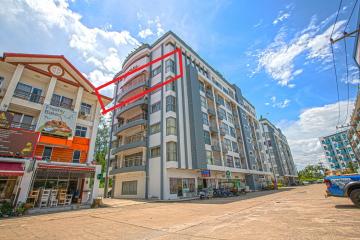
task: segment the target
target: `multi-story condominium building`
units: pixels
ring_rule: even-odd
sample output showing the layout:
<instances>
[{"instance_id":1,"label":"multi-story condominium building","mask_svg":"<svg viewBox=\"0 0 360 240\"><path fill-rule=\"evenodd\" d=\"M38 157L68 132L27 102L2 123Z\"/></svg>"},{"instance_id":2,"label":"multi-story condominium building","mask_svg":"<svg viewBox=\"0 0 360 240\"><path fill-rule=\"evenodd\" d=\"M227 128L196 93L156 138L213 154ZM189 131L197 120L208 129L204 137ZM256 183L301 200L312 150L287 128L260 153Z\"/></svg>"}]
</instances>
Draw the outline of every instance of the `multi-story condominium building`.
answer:
<instances>
[{"instance_id":1,"label":"multi-story condominium building","mask_svg":"<svg viewBox=\"0 0 360 240\"><path fill-rule=\"evenodd\" d=\"M357 94L357 98L356 100L354 109L351 118L350 123L350 127L348 131L348 138L354 154L357 161L357 166L360 166L360 99L359 94Z\"/></svg>"},{"instance_id":2,"label":"multi-story condominium building","mask_svg":"<svg viewBox=\"0 0 360 240\"><path fill-rule=\"evenodd\" d=\"M276 176L278 181L286 185L291 184L296 182L297 176L297 172L292 156L291 151L286 138L283 134L280 129L273 125L268 119L261 117L260 119L260 123L264 139L263 145L265 149L265 155L270 165L271 170Z\"/></svg>"},{"instance_id":3,"label":"multi-story condominium building","mask_svg":"<svg viewBox=\"0 0 360 240\"><path fill-rule=\"evenodd\" d=\"M320 141L324 151L326 159L330 166L331 170L340 170L348 168L350 162L357 164L357 160L349 141L348 136L352 136L346 129L345 131L341 131L328 136L320 137Z\"/></svg>"},{"instance_id":4,"label":"multi-story condominium building","mask_svg":"<svg viewBox=\"0 0 360 240\"><path fill-rule=\"evenodd\" d=\"M243 97L239 88L229 83L184 42L172 32L168 32L151 45L145 44L134 51L124 61L122 70L117 76L139 67L176 49L181 49L181 60L185 74L179 79L115 110L113 120L113 135L110 174L113 178L113 197L171 199L196 196L198 187L228 187L246 185L253 189L258 189L273 176L264 163L261 135L254 107ZM158 62L149 65L140 72L131 74L117 84L115 91L115 101L120 102L162 82L178 74L180 66L179 59L175 54Z\"/></svg>"},{"instance_id":5,"label":"multi-story condominium building","mask_svg":"<svg viewBox=\"0 0 360 240\"><path fill-rule=\"evenodd\" d=\"M73 203L83 203L91 200L97 194L99 181L96 174L101 173L101 166L95 165L93 158L95 142L101 109L94 91L94 87L64 56L52 55L5 53L0 61L0 201L10 201L15 204L19 202L27 202L41 207L61 205L69 205ZM112 100L102 95L103 102L108 103Z\"/></svg>"}]
</instances>

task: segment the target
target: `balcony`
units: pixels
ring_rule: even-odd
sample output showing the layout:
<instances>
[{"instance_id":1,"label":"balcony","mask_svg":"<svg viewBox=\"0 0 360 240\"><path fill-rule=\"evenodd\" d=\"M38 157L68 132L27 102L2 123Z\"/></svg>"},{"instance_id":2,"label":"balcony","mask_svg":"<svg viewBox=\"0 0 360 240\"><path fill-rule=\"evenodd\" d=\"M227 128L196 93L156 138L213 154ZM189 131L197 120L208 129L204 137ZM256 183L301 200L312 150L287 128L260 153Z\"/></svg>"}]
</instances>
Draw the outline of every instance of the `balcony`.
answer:
<instances>
[{"instance_id":1,"label":"balcony","mask_svg":"<svg viewBox=\"0 0 360 240\"><path fill-rule=\"evenodd\" d=\"M226 134L226 130L224 128L220 127L220 135L225 136Z\"/></svg>"},{"instance_id":2,"label":"balcony","mask_svg":"<svg viewBox=\"0 0 360 240\"><path fill-rule=\"evenodd\" d=\"M36 127L36 124L31 124L16 122L11 122L9 126L9 123L5 120L0 120L0 127L11 128L18 128L27 130L31 130L34 131Z\"/></svg>"},{"instance_id":3,"label":"balcony","mask_svg":"<svg viewBox=\"0 0 360 240\"><path fill-rule=\"evenodd\" d=\"M224 154L227 154L228 153L228 149L225 144L222 144L222 150Z\"/></svg>"},{"instance_id":4,"label":"balcony","mask_svg":"<svg viewBox=\"0 0 360 240\"><path fill-rule=\"evenodd\" d=\"M216 125L217 124L211 123L209 126L210 131L214 133L218 133L218 129Z\"/></svg>"},{"instance_id":5,"label":"balcony","mask_svg":"<svg viewBox=\"0 0 360 240\"><path fill-rule=\"evenodd\" d=\"M214 165L218 166L222 166L222 162L221 159L218 159L214 158Z\"/></svg>"},{"instance_id":6,"label":"balcony","mask_svg":"<svg viewBox=\"0 0 360 240\"><path fill-rule=\"evenodd\" d=\"M132 91L138 89L136 88L144 87L148 86L148 81L146 81L145 76L144 78L136 79L128 83L121 88L122 91L118 94L118 99L120 100L127 94Z\"/></svg>"},{"instance_id":7,"label":"balcony","mask_svg":"<svg viewBox=\"0 0 360 240\"><path fill-rule=\"evenodd\" d=\"M214 108L213 107L209 107L207 110L208 114L214 116L216 116L216 113Z\"/></svg>"},{"instance_id":8,"label":"balcony","mask_svg":"<svg viewBox=\"0 0 360 240\"><path fill-rule=\"evenodd\" d=\"M124 123L120 124L115 124L114 129L114 130L113 134L115 135L127 129L137 126L142 125L146 125L147 123L147 119L145 114L140 114L132 118L125 121Z\"/></svg>"},{"instance_id":9,"label":"balcony","mask_svg":"<svg viewBox=\"0 0 360 240\"><path fill-rule=\"evenodd\" d=\"M220 152L221 151L220 144L215 142L216 143L213 143L211 147L212 149L212 151Z\"/></svg>"},{"instance_id":10,"label":"balcony","mask_svg":"<svg viewBox=\"0 0 360 240\"><path fill-rule=\"evenodd\" d=\"M17 88L14 92L14 97L29 101L30 102L36 103L43 104L44 100L44 97L40 95L35 94L25 91L18 89Z\"/></svg>"},{"instance_id":11,"label":"balcony","mask_svg":"<svg viewBox=\"0 0 360 240\"><path fill-rule=\"evenodd\" d=\"M74 106L70 104L63 102L53 99L52 99L50 103L50 105L57 107L60 107L66 109L73 110Z\"/></svg>"},{"instance_id":12,"label":"balcony","mask_svg":"<svg viewBox=\"0 0 360 240\"><path fill-rule=\"evenodd\" d=\"M208 90L206 90L206 97L210 99L210 100L214 100L214 98L212 92Z\"/></svg>"},{"instance_id":13,"label":"balcony","mask_svg":"<svg viewBox=\"0 0 360 240\"><path fill-rule=\"evenodd\" d=\"M110 175L118 174L119 173L130 172L141 171L145 171L145 162L142 156L142 152L141 154L134 154L134 156L125 156L125 160L124 158L121 162L121 166L116 166L111 170Z\"/></svg>"},{"instance_id":14,"label":"balcony","mask_svg":"<svg viewBox=\"0 0 360 240\"><path fill-rule=\"evenodd\" d=\"M129 136L125 137L124 142L123 144L119 146L112 149L111 152L113 155L126 150L139 147L146 147L146 138L145 133L142 132L131 136Z\"/></svg>"},{"instance_id":15,"label":"balcony","mask_svg":"<svg viewBox=\"0 0 360 240\"><path fill-rule=\"evenodd\" d=\"M122 113L123 113L135 107L141 106L145 111L145 107L144 109L143 105L146 105L148 100L147 101L147 97L143 97L145 98L142 98L136 101L126 105L127 106L120 107L122 108L117 109L116 114L118 116Z\"/></svg>"}]
</instances>

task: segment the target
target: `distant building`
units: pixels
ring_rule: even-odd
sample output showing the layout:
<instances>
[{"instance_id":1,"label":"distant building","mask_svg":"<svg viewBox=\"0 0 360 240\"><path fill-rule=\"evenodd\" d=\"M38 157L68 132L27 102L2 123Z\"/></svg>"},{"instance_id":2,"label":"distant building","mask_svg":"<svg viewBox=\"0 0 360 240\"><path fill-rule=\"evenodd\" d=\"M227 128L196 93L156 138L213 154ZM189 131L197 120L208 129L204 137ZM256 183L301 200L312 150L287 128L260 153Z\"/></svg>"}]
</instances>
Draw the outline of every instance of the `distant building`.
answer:
<instances>
[{"instance_id":1,"label":"distant building","mask_svg":"<svg viewBox=\"0 0 360 240\"><path fill-rule=\"evenodd\" d=\"M350 162L357 164L357 160L353 150L350 144L348 136L348 130L346 130L330 135L319 138L324 151L326 159L330 166L331 170L340 170L348 168Z\"/></svg>"},{"instance_id":2,"label":"distant building","mask_svg":"<svg viewBox=\"0 0 360 240\"><path fill-rule=\"evenodd\" d=\"M265 155L269 164L270 162L271 171L275 173L278 180L285 184L289 184L294 183L297 177L297 171L293 159L289 145L286 138L283 134L280 129L273 125L268 119L261 117L259 121L264 135L265 140L263 144L265 148Z\"/></svg>"}]
</instances>

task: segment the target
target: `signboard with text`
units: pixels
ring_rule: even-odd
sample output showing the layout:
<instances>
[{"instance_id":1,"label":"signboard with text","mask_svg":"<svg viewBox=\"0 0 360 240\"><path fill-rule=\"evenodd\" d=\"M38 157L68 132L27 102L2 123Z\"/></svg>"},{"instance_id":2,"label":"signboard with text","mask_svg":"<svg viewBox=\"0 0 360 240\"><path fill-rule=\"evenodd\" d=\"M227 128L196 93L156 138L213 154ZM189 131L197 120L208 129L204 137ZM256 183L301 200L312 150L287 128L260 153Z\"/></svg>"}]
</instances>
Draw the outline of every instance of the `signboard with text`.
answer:
<instances>
[{"instance_id":1,"label":"signboard with text","mask_svg":"<svg viewBox=\"0 0 360 240\"><path fill-rule=\"evenodd\" d=\"M14 129L10 128L6 129L4 128L0 128L0 156L7 157L33 158L36 145L39 138L39 133L34 132L20 129Z\"/></svg>"},{"instance_id":2,"label":"signboard with text","mask_svg":"<svg viewBox=\"0 0 360 240\"><path fill-rule=\"evenodd\" d=\"M66 137L72 137L75 128L76 122L76 112L71 110L53 106L51 105L45 104L44 107L45 108L41 115L39 119L37 131L44 133L61 136Z\"/></svg>"}]
</instances>

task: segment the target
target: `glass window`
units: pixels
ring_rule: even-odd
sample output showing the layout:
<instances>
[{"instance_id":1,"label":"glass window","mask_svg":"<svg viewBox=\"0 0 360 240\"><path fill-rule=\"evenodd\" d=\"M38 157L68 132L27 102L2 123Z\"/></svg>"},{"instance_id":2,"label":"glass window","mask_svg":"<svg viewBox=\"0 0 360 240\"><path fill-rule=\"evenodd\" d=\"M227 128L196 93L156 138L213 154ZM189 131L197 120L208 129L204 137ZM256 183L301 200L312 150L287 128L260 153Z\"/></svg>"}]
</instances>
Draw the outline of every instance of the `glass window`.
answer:
<instances>
[{"instance_id":1,"label":"glass window","mask_svg":"<svg viewBox=\"0 0 360 240\"><path fill-rule=\"evenodd\" d=\"M76 126L75 135L76 136L82 137L86 137L87 127L80 126Z\"/></svg>"},{"instance_id":2,"label":"glass window","mask_svg":"<svg viewBox=\"0 0 360 240\"><path fill-rule=\"evenodd\" d=\"M203 92L205 92L205 87L204 83L200 81L199 84L200 90Z\"/></svg>"},{"instance_id":3,"label":"glass window","mask_svg":"<svg viewBox=\"0 0 360 240\"><path fill-rule=\"evenodd\" d=\"M236 137L235 129L233 127L229 127L230 133L230 134L232 137Z\"/></svg>"},{"instance_id":4,"label":"glass window","mask_svg":"<svg viewBox=\"0 0 360 240\"><path fill-rule=\"evenodd\" d=\"M226 160L226 165L229 167L234 167L233 158L232 156L227 155Z\"/></svg>"},{"instance_id":5,"label":"glass window","mask_svg":"<svg viewBox=\"0 0 360 240\"><path fill-rule=\"evenodd\" d=\"M158 147L154 147L150 149L150 154L151 158L158 157L160 156L160 146L156 146Z\"/></svg>"},{"instance_id":6,"label":"glass window","mask_svg":"<svg viewBox=\"0 0 360 240\"><path fill-rule=\"evenodd\" d=\"M211 140L209 131L205 131L204 129L204 138L205 144L211 145Z\"/></svg>"},{"instance_id":7,"label":"glass window","mask_svg":"<svg viewBox=\"0 0 360 240\"><path fill-rule=\"evenodd\" d=\"M231 111L232 111L231 103L228 101L224 102L226 103L226 108Z\"/></svg>"},{"instance_id":8,"label":"glass window","mask_svg":"<svg viewBox=\"0 0 360 240\"><path fill-rule=\"evenodd\" d=\"M224 141L226 148L228 151L232 151L232 144L230 140L228 139L224 139Z\"/></svg>"},{"instance_id":9,"label":"glass window","mask_svg":"<svg viewBox=\"0 0 360 240\"><path fill-rule=\"evenodd\" d=\"M223 97L219 95L217 95L217 102L219 105L223 105L224 107L225 102Z\"/></svg>"},{"instance_id":10,"label":"glass window","mask_svg":"<svg viewBox=\"0 0 360 240\"><path fill-rule=\"evenodd\" d=\"M160 132L160 123L157 123L150 126L150 134L154 134Z\"/></svg>"},{"instance_id":11,"label":"glass window","mask_svg":"<svg viewBox=\"0 0 360 240\"><path fill-rule=\"evenodd\" d=\"M74 163L79 163L80 161L81 151L77 150L74 150L73 153L73 160L72 158L73 162Z\"/></svg>"},{"instance_id":12,"label":"glass window","mask_svg":"<svg viewBox=\"0 0 360 240\"><path fill-rule=\"evenodd\" d=\"M177 135L176 120L176 119L172 117L168 117L166 120L166 135Z\"/></svg>"},{"instance_id":13,"label":"glass window","mask_svg":"<svg viewBox=\"0 0 360 240\"><path fill-rule=\"evenodd\" d=\"M16 89L15 90L15 94L21 94L19 95L23 94L25 97L25 95L29 95L31 93L32 87L26 84L19 82L17 85Z\"/></svg>"},{"instance_id":14,"label":"glass window","mask_svg":"<svg viewBox=\"0 0 360 240\"><path fill-rule=\"evenodd\" d=\"M234 152L239 152L238 147L238 146L237 142L232 142L233 153Z\"/></svg>"},{"instance_id":15,"label":"glass window","mask_svg":"<svg viewBox=\"0 0 360 240\"><path fill-rule=\"evenodd\" d=\"M152 70L152 77L153 77L159 74L160 72L161 74L161 65L156 68Z\"/></svg>"},{"instance_id":16,"label":"glass window","mask_svg":"<svg viewBox=\"0 0 360 240\"><path fill-rule=\"evenodd\" d=\"M219 118L222 118L226 120L227 119L226 116L226 111L224 109L220 108L219 107L218 112Z\"/></svg>"},{"instance_id":17,"label":"glass window","mask_svg":"<svg viewBox=\"0 0 360 240\"><path fill-rule=\"evenodd\" d=\"M173 81L165 85L166 87L166 91L176 91L176 81Z\"/></svg>"},{"instance_id":18,"label":"glass window","mask_svg":"<svg viewBox=\"0 0 360 240\"><path fill-rule=\"evenodd\" d=\"M170 194L178 194L179 189L182 189L182 179L178 178L170 178Z\"/></svg>"},{"instance_id":19,"label":"glass window","mask_svg":"<svg viewBox=\"0 0 360 240\"><path fill-rule=\"evenodd\" d=\"M161 102L159 102L161 101L157 102L151 105L151 113L153 113L159 111L161 108Z\"/></svg>"},{"instance_id":20,"label":"glass window","mask_svg":"<svg viewBox=\"0 0 360 240\"><path fill-rule=\"evenodd\" d=\"M54 149L51 147L47 147L47 145L44 149L43 153L42 160L48 161L51 160L52 150Z\"/></svg>"},{"instance_id":21,"label":"glass window","mask_svg":"<svg viewBox=\"0 0 360 240\"><path fill-rule=\"evenodd\" d=\"M122 184L122 195L137 195L137 182L136 180L134 181L123 181Z\"/></svg>"},{"instance_id":22,"label":"glass window","mask_svg":"<svg viewBox=\"0 0 360 240\"><path fill-rule=\"evenodd\" d=\"M201 106L207 109L208 107L206 98L202 96L200 96L201 102Z\"/></svg>"},{"instance_id":23,"label":"glass window","mask_svg":"<svg viewBox=\"0 0 360 240\"><path fill-rule=\"evenodd\" d=\"M175 70L175 62L171 59L169 59L165 61L165 70L166 74L168 72L173 72L174 74Z\"/></svg>"},{"instance_id":24,"label":"glass window","mask_svg":"<svg viewBox=\"0 0 360 240\"><path fill-rule=\"evenodd\" d=\"M176 109L176 100L174 96L167 96L166 99L166 109L167 113L169 111L174 111L175 113Z\"/></svg>"},{"instance_id":25,"label":"glass window","mask_svg":"<svg viewBox=\"0 0 360 240\"><path fill-rule=\"evenodd\" d=\"M91 111L91 105L86 103L81 103L80 113L87 114L89 115Z\"/></svg>"},{"instance_id":26,"label":"glass window","mask_svg":"<svg viewBox=\"0 0 360 240\"><path fill-rule=\"evenodd\" d=\"M167 142L166 145L167 157L167 161L177 161L177 147L176 142Z\"/></svg>"},{"instance_id":27,"label":"glass window","mask_svg":"<svg viewBox=\"0 0 360 240\"><path fill-rule=\"evenodd\" d=\"M222 122L221 125L221 129L222 127L223 131L225 131L226 134L229 134L229 126L226 124Z\"/></svg>"},{"instance_id":28,"label":"glass window","mask_svg":"<svg viewBox=\"0 0 360 240\"><path fill-rule=\"evenodd\" d=\"M229 113L227 113L227 118L228 122L229 122L233 124L234 122L233 115Z\"/></svg>"},{"instance_id":29,"label":"glass window","mask_svg":"<svg viewBox=\"0 0 360 240\"><path fill-rule=\"evenodd\" d=\"M202 113L202 120L204 125L209 125L208 114L203 112Z\"/></svg>"},{"instance_id":30,"label":"glass window","mask_svg":"<svg viewBox=\"0 0 360 240\"><path fill-rule=\"evenodd\" d=\"M212 152L210 151L206 151L206 154L207 164L212 165L214 165L214 162L212 156Z\"/></svg>"}]
</instances>

